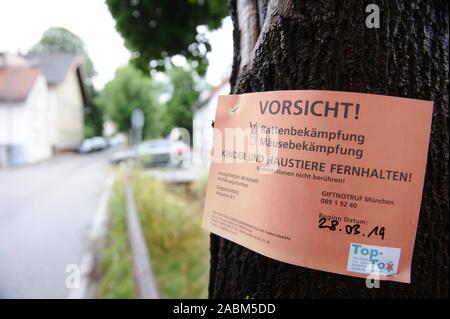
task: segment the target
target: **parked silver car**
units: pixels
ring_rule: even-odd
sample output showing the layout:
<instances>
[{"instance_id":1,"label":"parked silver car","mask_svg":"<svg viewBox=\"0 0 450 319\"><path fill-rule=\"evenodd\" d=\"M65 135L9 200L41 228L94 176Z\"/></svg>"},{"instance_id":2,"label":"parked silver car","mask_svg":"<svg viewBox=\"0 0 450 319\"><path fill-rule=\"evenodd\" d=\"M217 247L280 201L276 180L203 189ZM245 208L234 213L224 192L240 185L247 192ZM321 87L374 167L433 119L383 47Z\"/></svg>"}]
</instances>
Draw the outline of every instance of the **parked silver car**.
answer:
<instances>
[{"instance_id":1,"label":"parked silver car","mask_svg":"<svg viewBox=\"0 0 450 319\"><path fill-rule=\"evenodd\" d=\"M189 159L190 153L190 149L188 145L180 141L175 141L168 139L158 139L154 140L145 141L136 146L136 147L114 153L111 158L111 163L116 164L131 159L139 159L141 163L145 166L168 165L180 165Z\"/></svg>"},{"instance_id":2,"label":"parked silver car","mask_svg":"<svg viewBox=\"0 0 450 319\"><path fill-rule=\"evenodd\" d=\"M105 138L101 137L91 137L93 138L86 139L82 141L82 142L77 149L77 152L82 153L89 153L106 149L108 146L108 144Z\"/></svg>"}]
</instances>

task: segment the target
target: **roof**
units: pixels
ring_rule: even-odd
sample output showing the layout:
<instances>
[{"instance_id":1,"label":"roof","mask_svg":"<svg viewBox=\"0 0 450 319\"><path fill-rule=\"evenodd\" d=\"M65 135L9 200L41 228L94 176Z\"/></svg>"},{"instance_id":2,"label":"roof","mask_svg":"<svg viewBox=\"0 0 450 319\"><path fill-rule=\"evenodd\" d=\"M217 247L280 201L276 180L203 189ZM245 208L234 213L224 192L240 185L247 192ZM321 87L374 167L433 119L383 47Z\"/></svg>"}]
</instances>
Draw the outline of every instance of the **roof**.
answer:
<instances>
[{"instance_id":1,"label":"roof","mask_svg":"<svg viewBox=\"0 0 450 319\"><path fill-rule=\"evenodd\" d=\"M39 67L45 75L48 85L52 85L62 83L65 79L67 74L73 65L79 66L80 60L77 56L72 54L58 53L50 53L52 54L44 53L38 53L34 54L30 54L26 56L32 65Z\"/></svg>"},{"instance_id":2,"label":"roof","mask_svg":"<svg viewBox=\"0 0 450 319\"><path fill-rule=\"evenodd\" d=\"M0 101L17 102L24 102L31 91L36 80L40 73L39 69L32 67L5 67L0 69Z\"/></svg>"},{"instance_id":3,"label":"roof","mask_svg":"<svg viewBox=\"0 0 450 319\"><path fill-rule=\"evenodd\" d=\"M71 69L75 70L78 80L84 104L88 104L90 98L87 90L85 86L81 63L81 59L78 55L66 53L34 53L26 55L26 57L31 64L39 68L45 76L48 85L50 86L62 83Z\"/></svg>"}]
</instances>

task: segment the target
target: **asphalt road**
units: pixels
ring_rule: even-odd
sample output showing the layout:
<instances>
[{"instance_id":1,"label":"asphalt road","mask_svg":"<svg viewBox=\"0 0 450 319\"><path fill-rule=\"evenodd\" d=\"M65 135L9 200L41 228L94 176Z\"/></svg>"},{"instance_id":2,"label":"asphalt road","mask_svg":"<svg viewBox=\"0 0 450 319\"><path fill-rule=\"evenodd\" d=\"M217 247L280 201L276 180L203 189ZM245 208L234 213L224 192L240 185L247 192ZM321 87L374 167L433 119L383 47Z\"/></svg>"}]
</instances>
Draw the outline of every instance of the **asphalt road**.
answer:
<instances>
[{"instance_id":1,"label":"asphalt road","mask_svg":"<svg viewBox=\"0 0 450 319\"><path fill-rule=\"evenodd\" d=\"M0 169L0 298L66 298L70 290L66 286L66 279L70 274L66 272L66 266L72 264L78 265L87 247L86 236L97 208L101 192L104 188L109 168L108 163L109 151L87 155L69 154L61 155L43 163L20 168Z\"/></svg>"}]
</instances>

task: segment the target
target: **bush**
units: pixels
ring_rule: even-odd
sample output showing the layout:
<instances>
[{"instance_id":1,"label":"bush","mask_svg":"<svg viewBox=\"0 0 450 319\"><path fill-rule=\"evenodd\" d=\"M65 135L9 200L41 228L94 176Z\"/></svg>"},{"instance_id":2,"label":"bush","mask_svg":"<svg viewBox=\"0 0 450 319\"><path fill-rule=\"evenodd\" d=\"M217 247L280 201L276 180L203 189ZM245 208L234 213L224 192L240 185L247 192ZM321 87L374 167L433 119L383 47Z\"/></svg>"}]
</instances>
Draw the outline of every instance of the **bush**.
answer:
<instances>
[{"instance_id":1,"label":"bush","mask_svg":"<svg viewBox=\"0 0 450 319\"><path fill-rule=\"evenodd\" d=\"M182 198L167 191L166 185L150 176L139 173L133 175L133 188L138 209L140 213L141 221L152 260L153 269L163 298L207 298L209 264L208 239L206 233L202 231L200 214L194 214L184 208L187 206Z\"/></svg>"},{"instance_id":2,"label":"bush","mask_svg":"<svg viewBox=\"0 0 450 319\"><path fill-rule=\"evenodd\" d=\"M132 176L132 187L146 242L160 293L162 298L207 298L209 267L209 242L207 234L201 228L201 214L198 210L203 199L200 193L194 192L190 195L178 188L169 190L164 183L142 172L134 172ZM103 275L99 285L98 298L135 298L134 281L132 263L126 230L125 201L123 187L123 177L120 173L112 191L110 202L110 227L105 250L101 254L101 267Z\"/></svg>"}]
</instances>

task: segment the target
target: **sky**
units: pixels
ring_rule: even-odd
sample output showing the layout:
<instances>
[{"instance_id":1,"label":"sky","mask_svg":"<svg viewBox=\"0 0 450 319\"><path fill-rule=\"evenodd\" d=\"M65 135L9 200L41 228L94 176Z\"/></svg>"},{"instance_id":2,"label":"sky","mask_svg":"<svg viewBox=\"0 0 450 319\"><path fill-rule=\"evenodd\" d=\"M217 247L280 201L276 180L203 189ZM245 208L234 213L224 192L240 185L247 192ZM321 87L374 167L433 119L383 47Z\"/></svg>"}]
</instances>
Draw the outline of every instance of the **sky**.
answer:
<instances>
[{"instance_id":1,"label":"sky","mask_svg":"<svg viewBox=\"0 0 450 319\"><path fill-rule=\"evenodd\" d=\"M64 27L77 35L84 41L95 68L98 74L93 81L96 88L100 89L109 81L113 79L115 70L119 67L127 64L131 53L125 48L123 40L115 29L115 22L109 12L104 0L0 0L0 52L26 53L29 48L40 40L43 33L50 27ZM223 78L229 75L232 58L232 24L230 19L226 18L221 28L210 33L210 41L212 49L209 55L210 65L206 77L207 82L213 85L219 84Z\"/></svg>"}]
</instances>

